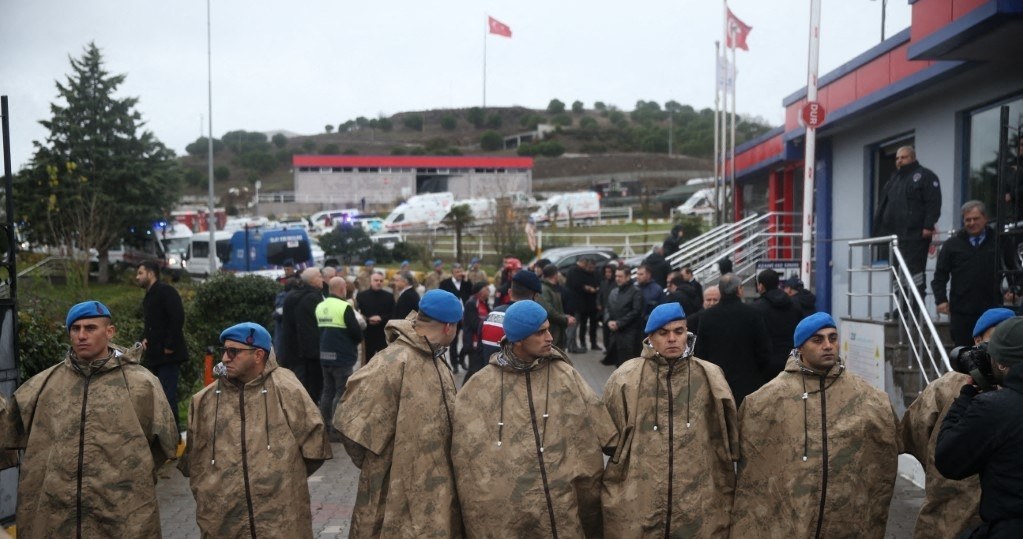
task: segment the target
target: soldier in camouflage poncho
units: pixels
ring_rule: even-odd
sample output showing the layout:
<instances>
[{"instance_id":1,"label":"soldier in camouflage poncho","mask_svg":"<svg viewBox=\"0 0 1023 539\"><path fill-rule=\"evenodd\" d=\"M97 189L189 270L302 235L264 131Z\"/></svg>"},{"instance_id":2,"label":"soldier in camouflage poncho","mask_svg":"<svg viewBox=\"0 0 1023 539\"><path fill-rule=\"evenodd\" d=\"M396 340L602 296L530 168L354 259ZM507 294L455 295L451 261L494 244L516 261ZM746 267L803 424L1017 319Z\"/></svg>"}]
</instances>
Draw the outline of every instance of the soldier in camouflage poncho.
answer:
<instances>
[{"instance_id":1,"label":"soldier in camouflage poncho","mask_svg":"<svg viewBox=\"0 0 1023 539\"><path fill-rule=\"evenodd\" d=\"M924 502L921 507L914 530L914 538L923 539L938 536L954 537L981 524L979 509L981 488L979 476L975 475L959 481L944 478L936 468L934 454L940 428L944 419L963 386L972 383L971 376L950 371L928 385L906 411L900 425L900 433L904 452L911 454L924 466L926 477ZM984 312L973 327L974 344L989 341L998 324L1016 315L1012 310L1004 308L994 308Z\"/></svg>"},{"instance_id":2,"label":"soldier in camouflage poncho","mask_svg":"<svg viewBox=\"0 0 1023 539\"><path fill-rule=\"evenodd\" d=\"M461 304L455 296L443 290L432 290L422 297L419 314L413 312L408 319L389 321L385 329L390 344L351 376L334 417L334 426L342 435L345 449L361 472L349 537L419 538L426 537L462 537L462 526L450 457L451 437L451 414L455 398L455 383L450 368L443 358L447 346L455 336L462 312Z\"/></svg>"},{"instance_id":3,"label":"soldier in camouflage poncho","mask_svg":"<svg viewBox=\"0 0 1023 539\"><path fill-rule=\"evenodd\" d=\"M692 356L692 334L687 332L685 315L678 302L659 305L651 314L645 330L648 335L640 357L628 361L612 374L605 387L603 399L619 433L611 445L614 452L604 472L602 500L605 538L671 537L727 538L735 481L734 461L738 456L738 428L735 403L723 372L715 365Z\"/></svg>"},{"instance_id":4,"label":"soldier in camouflage poncho","mask_svg":"<svg viewBox=\"0 0 1023 539\"><path fill-rule=\"evenodd\" d=\"M9 400L0 397L0 440L5 448L25 449L18 489L17 530L18 538L85 537L161 537L161 527L155 488L157 468L175 454L179 438L176 425L158 379L139 364L141 345L129 350L109 343L115 333L107 307L93 300L73 306L66 321L73 346L63 361L27 380Z\"/></svg>"},{"instance_id":5,"label":"soldier in camouflage poncho","mask_svg":"<svg viewBox=\"0 0 1023 539\"><path fill-rule=\"evenodd\" d=\"M730 535L734 539L761 538L793 539L810 538L883 538L897 471L897 422L887 395L846 370L838 354L838 336L833 319L823 312L806 317L796 328L794 341L799 353L790 358L783 372L744 400L740 408L740 459Z\"/></svg>"},{"instance_id":6,"label":"soldier in camouflage poncho","mask_svg":"<svg viewBox=\"0 0 1023 539\"><path fill-rule=\"evenodd\" d=\"M295 375L288 369L279 368L271 349L270 334L259 325L247 321L222 332L224 376L197 393L191 401L186 451L179 463L179 468L189 481L196 503L196 519L203 537L305 537L312 538L311 510L307 479L332 454L321 413Z\"/></svg>"},{"instance_id":7,"label":"soldier in camouflage poncho","mask_svg":"<svg viewBox=\"0 0 1023 539\"><path fill-rule=\"evenodd\" d=\"M456 397L452 457L468 537L601 537L600 484L603 465L602 451L615 435L614 425L598 398L560 350L553 348L545 310L533 301L526 300L513 303L505 313L502 349L491 357L490 363L469 380ZM522 314L529 314L524 324Z\"/></svg>"}]
</instances>

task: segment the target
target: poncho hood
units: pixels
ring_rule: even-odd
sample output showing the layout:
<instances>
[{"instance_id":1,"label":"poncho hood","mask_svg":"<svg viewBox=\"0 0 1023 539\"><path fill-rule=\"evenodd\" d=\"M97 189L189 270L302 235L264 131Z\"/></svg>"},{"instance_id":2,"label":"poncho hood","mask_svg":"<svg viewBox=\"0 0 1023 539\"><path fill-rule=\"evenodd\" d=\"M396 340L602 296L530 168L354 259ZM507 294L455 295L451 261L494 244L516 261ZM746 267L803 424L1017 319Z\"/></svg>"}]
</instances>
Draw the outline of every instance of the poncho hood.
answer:
<instances>
[{"instance_id":1,"label":"poncho hood","mask_svg":"<svg viewBox=\"0 0 1023 539\"><path fill-rule=\"evenodd\" d=\"M387 323L385 327L385 335L388 345L393 344L400 341L417 352L419 352L427 358L433 357L433 350L426 338L416 333L412 322L416 315L415 311L404 319L392 320Z\"/></svg>"},{"instance_id":2,"label":"poncho hood","mask_svg":"<svg viewBox=\"0 0 1023 539\"><path fill-rule=\"evenodd\" d=\"M127 364L140 364L143 353L143 349L141 343L135 343L130 349L111 343L108 348L108 355L87 363L78 362L70 349L65 353L64 365L83 375L109 371Z\"/></svg>"},{"instance_id":3,"label":"poncho hood","mask_svg":"<svg viewBox=\"0 0 1023 539\"><path fill-rule=\"evenodd\" d=\"M545 363L557 361L563 361L571 366L572 364L566 353L553 345L551 355L542 358L538 358L528 364L516 357L512 349L513 345L503 338L501 342L501 351L492 355L488 363L506 372L513 373L519 373L533 371L537 369Z\"/></svg>"}]
</instances>

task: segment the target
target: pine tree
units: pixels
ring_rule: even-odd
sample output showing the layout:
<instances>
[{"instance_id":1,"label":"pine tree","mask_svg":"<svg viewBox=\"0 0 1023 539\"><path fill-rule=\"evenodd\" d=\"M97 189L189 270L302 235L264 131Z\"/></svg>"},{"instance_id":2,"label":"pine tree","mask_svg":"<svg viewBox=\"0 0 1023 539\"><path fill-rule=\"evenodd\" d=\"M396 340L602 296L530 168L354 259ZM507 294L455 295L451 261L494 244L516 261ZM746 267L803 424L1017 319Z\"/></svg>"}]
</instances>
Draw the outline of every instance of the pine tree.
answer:
<instances>
[{"instance_id":1,"label":"pine tree","mask_svg":"<svg viewBox=\"0 0 1023 539\"><path fill-rule=\"evenodd\" d=\"M58 102L51 103L51 118L39 122L50 131L44 142L34 141L36 151L30 163L20 174L16 190L17 214L35 242L65 248L84 264L83 272L87 271L89 249L95 249L99 253L100 282L108 280L108 251L132 229L146 230L176 204L183 176L182 171L174 160L174 154L148 131L137 108L138 99L133 97L119 98L114 95L127 76L109 74L104 68L101 50L91 42L80 59L69 58L72 70L64 83L57 82Z\"/></svg>"}]
</instances>

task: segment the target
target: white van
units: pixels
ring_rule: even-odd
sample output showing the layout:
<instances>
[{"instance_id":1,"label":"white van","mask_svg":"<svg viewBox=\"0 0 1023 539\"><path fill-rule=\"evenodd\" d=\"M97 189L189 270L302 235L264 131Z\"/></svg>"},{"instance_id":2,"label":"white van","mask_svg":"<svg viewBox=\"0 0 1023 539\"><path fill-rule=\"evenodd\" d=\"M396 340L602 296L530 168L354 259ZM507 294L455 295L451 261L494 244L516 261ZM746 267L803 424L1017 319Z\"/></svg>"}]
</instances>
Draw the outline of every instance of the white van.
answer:
<instances>
[{"instance_id":1,"label":"white van","mask_svg":"<svg viewBox=\"0 0 1023 539\"><path fill-rule=\"evenodd\" d=\"M469 206L473 218L471 226L479 226L493 223L496 213L496 203L494 199L478 198L480 199L469 199L456 201L451 207L465 205Z\"/></svg>"},{"instance_id":2,"label":"white van","mask_svg":"<svg viewBox=\"0 0 1023 539\"><path fill-rule=\"evenodd\" d=\"M573 221L596 221L600 216L600 199L598 193L591 191L582 191L558 194L541 202L537 210L531 214L531 219L538 224L546 224L554 220L561 222L568 222L570 214Z\"/></svg>"},{"instance_id":3,"label":"white van","mask_svg":"<svg viewBox=\"0 0 1023 539\"><path fill-rule=\"evenodd\" d=\"M314 213L309 218L313 232L320 233L328 232L339 224L353 222L359 215L359 210L355 209L337 209L333 210L327 210Z\"/></svg>"},{"instance_id":4,"label":"white van","mask_svg":"<svg viewBox=\"0 0 1023 539\"><path fill-rule=\"evenodd\" d=\"M204 277L208 277L210 268L209 259L209 232L200 232L191 237L191 257L188 264L188 271L191 275ZM213 232L216 245L215 252L218 260L216 267L221 268L229 259L231 250L230 241L233 231L222 230Z\"/></svg>"},{"instance_id":5,"label":"white van","mask_svg":"<svg viewBox=\"0 0 1023 539\"><path fill-rule=\"evenodd\" d=\"M711 187L702 189L692 194L687 200L677 207L672 210L673 215L699 216L709 224L714 222L717 207L714 203L714 194L715 189Z\"/></svg>"},{"instance_id":6,"label":"white van","mask_svg":"<svg viewBox=\"0 0 1023 539\"><path fill-rule=\"evenodd\" d=\"M391 232L436 227L446 215L454 201L454 195L450 193L430 193L412 197L394 209L383 221L384 231Z\"/></svg>"}]
</instances>

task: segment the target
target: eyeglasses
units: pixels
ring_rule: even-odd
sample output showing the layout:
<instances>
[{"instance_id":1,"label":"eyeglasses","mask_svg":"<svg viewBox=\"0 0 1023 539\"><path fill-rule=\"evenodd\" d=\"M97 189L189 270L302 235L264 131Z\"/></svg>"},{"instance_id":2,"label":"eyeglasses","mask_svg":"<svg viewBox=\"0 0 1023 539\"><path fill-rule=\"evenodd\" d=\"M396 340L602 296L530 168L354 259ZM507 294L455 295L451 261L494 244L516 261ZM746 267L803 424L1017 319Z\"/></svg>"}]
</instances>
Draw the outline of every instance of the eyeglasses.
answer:
<instances>
[{"instance_id":1,"label":"eyeglasses","mask_svg":"<svg viewBox=\"0 0 1023 539\"><path fill-rule=\"evenodd\" d=\"M222 355L226 354L229 359L235 359L239 352L256 350L258 348L247 348L227 347L223 347L220 349Z\"/></svg>"}]
</instances>

